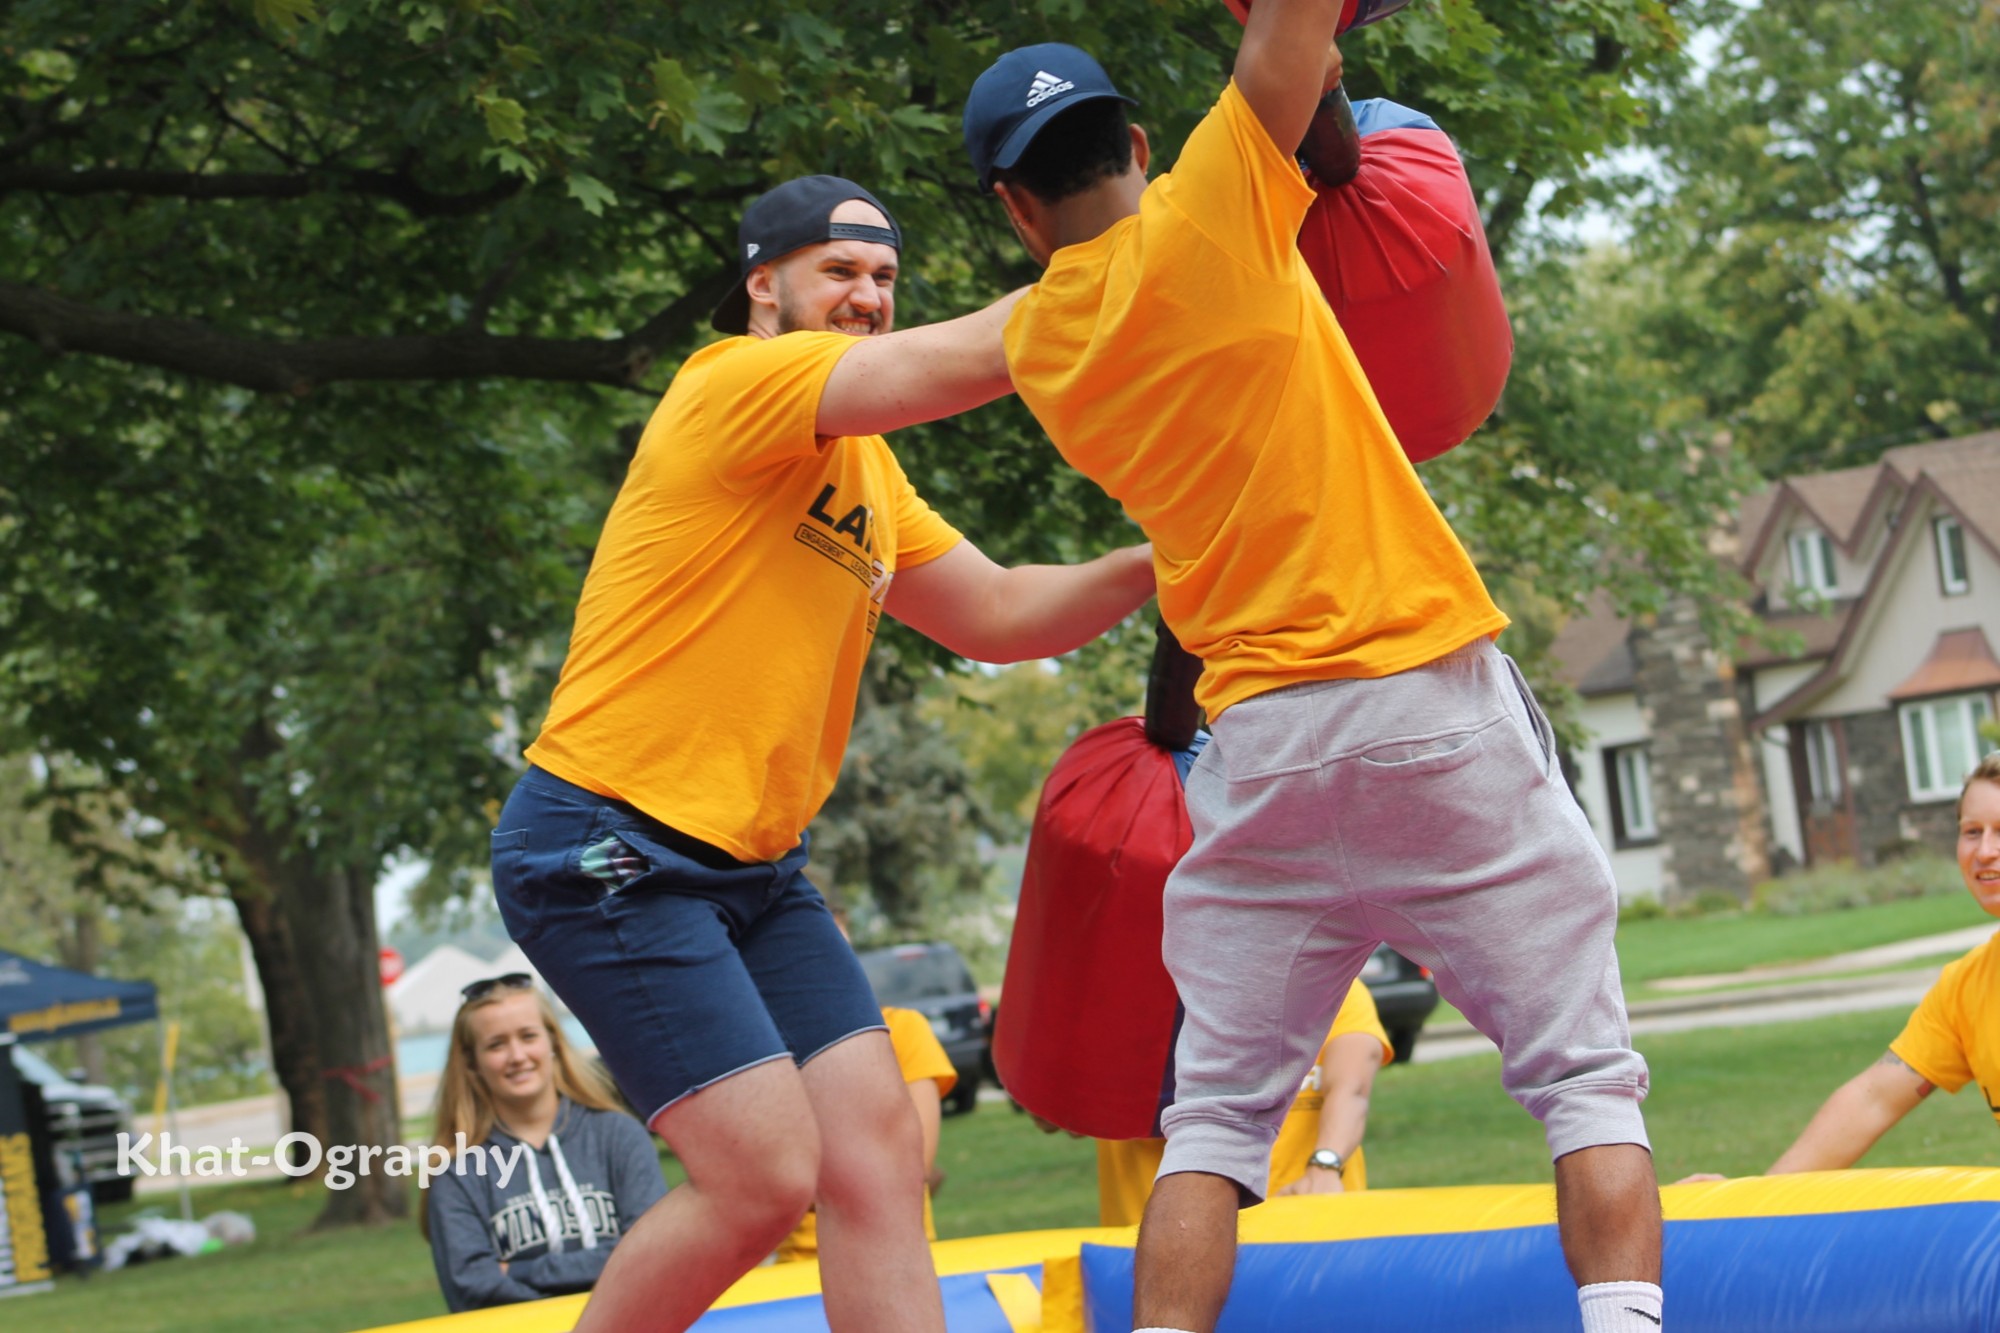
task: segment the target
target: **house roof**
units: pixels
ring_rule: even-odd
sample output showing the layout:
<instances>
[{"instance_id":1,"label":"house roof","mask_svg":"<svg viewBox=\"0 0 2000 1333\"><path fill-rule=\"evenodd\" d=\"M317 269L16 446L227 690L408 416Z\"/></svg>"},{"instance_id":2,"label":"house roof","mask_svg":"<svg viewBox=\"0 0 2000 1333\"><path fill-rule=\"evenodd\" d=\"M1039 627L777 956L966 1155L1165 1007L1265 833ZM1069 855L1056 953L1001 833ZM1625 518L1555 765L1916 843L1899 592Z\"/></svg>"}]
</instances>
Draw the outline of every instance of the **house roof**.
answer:
<instances>
[{"instance_id":1,"label":"house roof","mask_svg":"<svg viewBox=\"0 0 2000 1333\"><path fill-rule=\"evenodd\" d=\"M1835 645L1823 668L1752 720L1753 731L1784 721L1802 706L1824 695L1847 675L1859 645L1887 595L1887 580L1881 572L1896 566L1899 546L1922 538L1917 525L1899 523L1877 559L1864 592L1846 618ZM2000 432L1992 435L1994 459L1989 463L1959 459L1935 467L1926 466L1908 488L1908 497L1902 502L1906 508L1927 497L1958 519L1967 533L2000 559L1992 531L1972 515L1993 512L1984 500L1989 488L2000 487ZM1886 467L1881 487L1898 485ZM1976 494L1984 508L1973 511L1969 502Z\"/></svg>"},{"instance_id":2,"label":"house roof","mask_svg":"<svg viewBox=\"0 0 2000 1333\"><path fill-rule=\"evenodd\" d=\"M1771 629L1797 636L1800 646L1798 652L1790 653L1778 651L1747 637L1738 644L1738 666L1752 669L1824 658L1835 649L1855 608L1855 603L1850 600L1832 604L1824 611L1795 610L1768 614L1761 619Z\"/></svg>"},{"instance_id":3,"label":"house roof","mask_svg":"<svg viewBox=\"0 0 2000 1333\"><path fill-rule=\"evenodd\" d=\"M1969 535L2000 559L2000 430L1890 449L1875 464L1783 479L1741 500L1737 516L1744 572L1754 571L1797 509L1809 513L1843 549L1854 555L1882 512L1895 515L1920 489L1960 520ZM1798 654L1776 653L1749 640L1738 646L1739 664L1752 668L1820 661L1824 667L1753 722L1758 729L1778 721L1800 702L1822 693L1846 674L1857 636L1879 602L1875 573L1858 599L1836 603L1824 611L1783 610L1766 614L1764 623L1799 636ZM1629 623L1615 615L1609 596L1600 591L1560 631L1551 647L1560 678L1587 697L1630 691L1636 672L1629 647ZM1876 572L1889 567L1894 545L1911 537L1907 531L1893 529L1887 547L1872 563Z\"/></svg>"},{"instance_id":4,"label":"house roof","mask_svg":"<svg viewBox=\"0 0 2000 1333\"><path fill-rule=\"evenodd\" d=\"M1557 666L1557 677L1586 697L1630 691L1634 686L1636 666L1629 647L1629 623L1615 614L1610 595L1601 589L1593 593L1583 610L1560 629L1551 646L1550 654Z\"/></svg>"},{"instance_id":5,"label":"house roof","mask_svg":"<svg viewBox=\"0 0 2000 1333\"><path fill-rule=\"evenodd\" d=\"M1882 454L1881 463L1896 471L1907 482L1913 484L1921 472L1970 466L1982 468L1994 466L2000 451L2000 429L1947 440L1893 448Z\"/></svg>"},{"instance_id":6,"label":"house roof","mask_svg":"<svg viewBox=\"0 0 2000 1333\"><path fill-rule=\"evenodd\" d=\"M1979 627L1942 632L1928 656L1912 674L1891 691L1888 697L1897 702L1931 696L2000 686L2000 664Z\"/></svg>"},{"instance_id":7,"label":"house roof","mask_svg":"<svg viewBox=\"0 0 2000 1333\"><path fill-rule=\"evenodd\" d=\"M1784 484L1826 528L1835 541L1845 549L1852 551L1859 536L1859 522L1881 471L1880 466L1865 466L1790 478Z\"/></svg>"}]
</instances>

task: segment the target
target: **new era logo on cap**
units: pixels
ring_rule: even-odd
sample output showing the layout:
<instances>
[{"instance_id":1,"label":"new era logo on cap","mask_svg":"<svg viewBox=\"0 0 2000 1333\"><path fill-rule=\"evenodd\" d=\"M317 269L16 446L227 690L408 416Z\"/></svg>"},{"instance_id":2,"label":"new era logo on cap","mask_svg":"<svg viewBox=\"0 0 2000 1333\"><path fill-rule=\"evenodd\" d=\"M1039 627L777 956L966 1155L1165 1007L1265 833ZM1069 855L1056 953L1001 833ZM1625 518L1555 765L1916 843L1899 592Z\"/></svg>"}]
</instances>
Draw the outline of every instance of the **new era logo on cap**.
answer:
<instances>
[{"instance_id":1,"label":"new era logo on cap","mask_svg":"<svg viewBox=\"0 0 2000 1333\"><path fill-rule=\"evenodd\" d=\"M746 258L755 258L761 247L757 242L752 242L747 244Z\"/></svg>"},{"instance_id":2,"label":"new era logo on cap","mask_svg":"<svg viewBox=\"0 0 2000 1333\"><path fill-rule=\"evenodd\" d=\"M1045 71L1038 71L1032 82L1026 102L1027 107L1035 107L1050 98L1074 89L1074 82Z\"/></svg>"}]
</instances>

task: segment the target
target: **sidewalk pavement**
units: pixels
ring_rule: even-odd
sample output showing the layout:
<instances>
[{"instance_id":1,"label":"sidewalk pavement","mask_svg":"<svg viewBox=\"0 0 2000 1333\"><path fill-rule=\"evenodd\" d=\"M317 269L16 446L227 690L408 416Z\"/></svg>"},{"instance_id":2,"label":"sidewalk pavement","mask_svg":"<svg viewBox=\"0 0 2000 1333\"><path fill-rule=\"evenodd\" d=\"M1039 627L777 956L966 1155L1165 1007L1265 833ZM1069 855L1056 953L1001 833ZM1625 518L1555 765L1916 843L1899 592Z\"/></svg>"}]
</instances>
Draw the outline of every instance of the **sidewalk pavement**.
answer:
<instances>
[{"instance_id":1,"label":"sidewalk pavement","mask_svg":"<svg viewBox=\"0 0 2000 1333\"><path fill-rule=\"evenodd\" d=\"M1929 965L1857 977L1832 975L1966 951L1985 941L1997 928L1983 925L1800 963L1766 966L1735 973L1666 979L1652 984L1655 990L1686 993L1631 1004L1628 1010L1634 1035L1797 1021L1836 1014L1913 1007L1936 979L1942 967ZM249 1148L270 1148L288 1129L283 1097L272 1095L179 1110L173 1140L194 1150L213 1147L226 1152L234 1139ZM1461 1021L1426 1027L1413 1059L1422 1064L1497 1051L1491 1041ZM439 1076L433 1071L399 1079L399 1102L405 1118L429 1113ZM177 1189L178 1178L162 1176L138 1180L138 1192L148 1194ZM136 1116L135 1132L157 1134L160 1127L153 1115ZM1006 1100L998 1089L984 1089L981 1100ZM275 1167L255 1174L277 1176Z\"/></svg>"},{"instance_id":2,"label":"sidewalk pavement","mask_svg":"<svg viewBox=\"0 0 2000 1333\"><path fill-rule=\"evenodd\" d=\"M1650 984L1654 989L1667 992L1696 991L1861 971L1950 954L1960 955L1985 942L1997 929L1990 923L1950 932L1911 939L1814 960L1762 966L1735 973L1664 978Z\"/></svg>"},{"instance_id":3,"label":"sidewalk pavement","mask_svg":"<svg viewBox=\"0 0 2000 1333\"><path fill-rule=\"evenodd\" d=\"M1997 928L1984 925L1795 964L1760 967L1738 972L1652 983L1655 989L1697 992L1629 1004L1628 1011L1633 1035L1798 1021L1839 1014L1914 1007L1941 973L1941 964L1857 976L1827 975L1964 952L1988 939ZM1414 1052L1414 1062L1419 1063L1497 1052L1493 1042L1461 1021L1427 1027Z\"/></svg>"},{"instance_id":4,"label":"sidewalk pavement","mask_svg":"<svg viewBox=\"0 0 2000 1333\"><path fill-rule=\"evenodd\" d=\"M247 1151L267 1151L289 1131L288 1101L281 1093L178 1109L171 1123L172 1143L187 1146L193 1155L211 1147L226 1154L235 1141ZM436 1072L408 1075L398 1080L400 1112L405 1119L430 1113L438 1079ZM180 1177L164 1175L137 1178L134 1192L143 1195L176 1191L182 1182ZM155 1135L155 1149L145 1154L154 1161L163 1122L148 1111L134 1116L134 1135ZM245 1163L241 1179L276 1178L281 1174L275 1166L253 1167ZM198 1178L189 1183L207 1184L215 1182ZM425 1140L407 1139L414 1147Z\"/></svg>"}]
</instances>

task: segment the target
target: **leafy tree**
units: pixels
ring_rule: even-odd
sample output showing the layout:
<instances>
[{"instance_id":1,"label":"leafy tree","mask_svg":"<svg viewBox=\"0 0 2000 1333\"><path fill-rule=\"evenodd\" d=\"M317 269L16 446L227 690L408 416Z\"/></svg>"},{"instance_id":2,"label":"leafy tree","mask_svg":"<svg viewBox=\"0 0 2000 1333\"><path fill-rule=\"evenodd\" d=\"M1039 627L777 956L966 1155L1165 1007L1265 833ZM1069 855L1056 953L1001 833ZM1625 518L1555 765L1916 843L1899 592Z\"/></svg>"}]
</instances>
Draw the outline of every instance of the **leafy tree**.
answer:
<instances>
[{"instance_id":1,"label":"leafy tree","mask_svg":"<svg viewBox=\"0 0 2000 1333\"><path fill-rule=\"evenodd\" d=\"M0 939L12 952L88 972L157 984L162 1019L182 1022L177 1088L182 1102L238 1097L271 1090L258 1017L245 994L241 933L213 895L182 898L170 887L186 875L185 856L150 830L124 827L128 820L94 801L53 799L76 783L56 765L19 754L0 762ZM115 1085L138 1103L148 1103L159 1076L161 1033L156 1022L51 1043L46 1055L57 1067L82 1067L88 1081Z\"/></svg>"},{"instance_id":2,"label":"leafy tree","mask_svg":"<svg viewBox=\"0 0 2000 1333\"><path fill-rule=\"evenodd\" d=\"M812 827L814 876L837 904L852 906L864 899L885 918L891 932L909 932L935 900L978 890L985 876L975 842L993 827L965 764L944 730L914 702L914 681L894 668L889 657L879 654L869 665L861 687L855 722L838 783Z\"/></svg>"},{"instance_id":3,"label":"leafy tree","mask_svg":"<svg viewBox=\"0 0 2000 1333\"><path fill-rule=\"evenodd\" d=\"M1840 7L1790 0L1746 6L1701 0L1688 13L1712 37L1714 59L1666 93L1669 104L1649 133L1665 172L1637 219L1635 246L1665 277L1659 305L1644 331L1670 370L1766 473L1866 463L1892 444L1964 433L2000 418L2000 166L1991 148L2000 129L2000 13L1982 0L1909 7L1868 0Z\"/></svg>"},{"instance_id":4,"label":"leafy tree","mask_svg":"<svg viewBox=\"0 0 2000 1333\"><path fill-rule=\"evenodd\" d=\"M732 276L734 220L747 197L791 174L832 169L876 186L911 234L905 322L953 314L1030 275L992 204L973 189L955 135L962 90L1005 45L1060 37L1093 49L1136 96L1163 147L1177 146L1224 79L1235 25L1209 0L807 1L720 5L412 0L15 0L0 23L0 324L9 364L0 399L0 715L20 746L78 757L111 795L167 825L230 896L252 944L269 1005L273 1059L300 1125L335 1141L386 1143L396 1135L394 1099L372 1072L387 1054L373 974L372 880L387 857L420 853L456 884L483 859L481 833L546 695L580 574L638 418ZM1672 66L1675 34L1657 0L1437 0L1347 42L1352 85L1437 110L1466 147L1496 242L1508 249L1537 186L1565 206L1592 155L1627 138L1643 116L1633 78ZM1076 558L1130 538L1109 502L1054 459L1017 405L1003 405L898 439L917 485L1001 560ZM1476 490L1495 479L1470 456L1437 475L1480 552L1509 552L1514 514ZM1506 406L1511 461L1566 447L1517 390ZM332 1196L327 1221L366 1219L401 1207L382 1181ZM1592 492L1651 505L1641 486ZM1602 528L1611 565L1626 529Z\"/></svg>"}]
</instances>

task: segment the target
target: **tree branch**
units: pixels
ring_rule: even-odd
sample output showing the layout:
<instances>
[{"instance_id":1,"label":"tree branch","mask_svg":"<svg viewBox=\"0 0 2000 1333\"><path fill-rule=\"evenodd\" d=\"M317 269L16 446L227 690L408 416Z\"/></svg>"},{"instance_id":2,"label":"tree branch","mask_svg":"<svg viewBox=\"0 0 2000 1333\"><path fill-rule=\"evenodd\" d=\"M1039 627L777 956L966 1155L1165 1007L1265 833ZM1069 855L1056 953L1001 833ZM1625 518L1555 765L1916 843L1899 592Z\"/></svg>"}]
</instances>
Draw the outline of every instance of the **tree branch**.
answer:
<instances>
[{"instance_id":1,"label":"tree branch","mask_svg":"<svg viewBox=\"0 0 2000 1333\"><path fill-rule=\"evenodd\" d=\"M408 173L352 170L328 173L186 172L114 168L75 170L57 165L0 166L0 194L16 191L69 195L112 193L205 200L254 198L295 199L317 193L346 192L389 199L419 217L456 217L480 212L517 194L525 185L521 177L507 177L481 190L460 194L437 194L418 184Z\"/></svg>"},{"instance_id":2,"label":"tree branch","mask_svg":"<svg viewBox=\"0 0 2000 1333\"><path fill-rule=\"evenodd\" d=\"M1514 231L1523 218L1537 179L1533 172L1517 169L1509 175L1500 196L1495 200L1485 223L1489 250L1496 264L1500 264L1511 242Z\"/></svg>"},{"instance_id":3,"label":"tree branch","mask_svg":"<svg viewBox=\"0 0 2000 1333\"><path fill-rule=\"evenodd\" d=\"M501 378L599 384L642 391L643 378L662 351L675 342L720 299L736 275L726 270L709 274L626 337L612 339L561 339L460 332L437 335L352 336L286 340L238 336L197 321L102 309L36 286L0 281L0 330L33 340L52 353L86 353L266 392L301 395L335 382L453 380Z\"/></svg>"}]
</instances>

